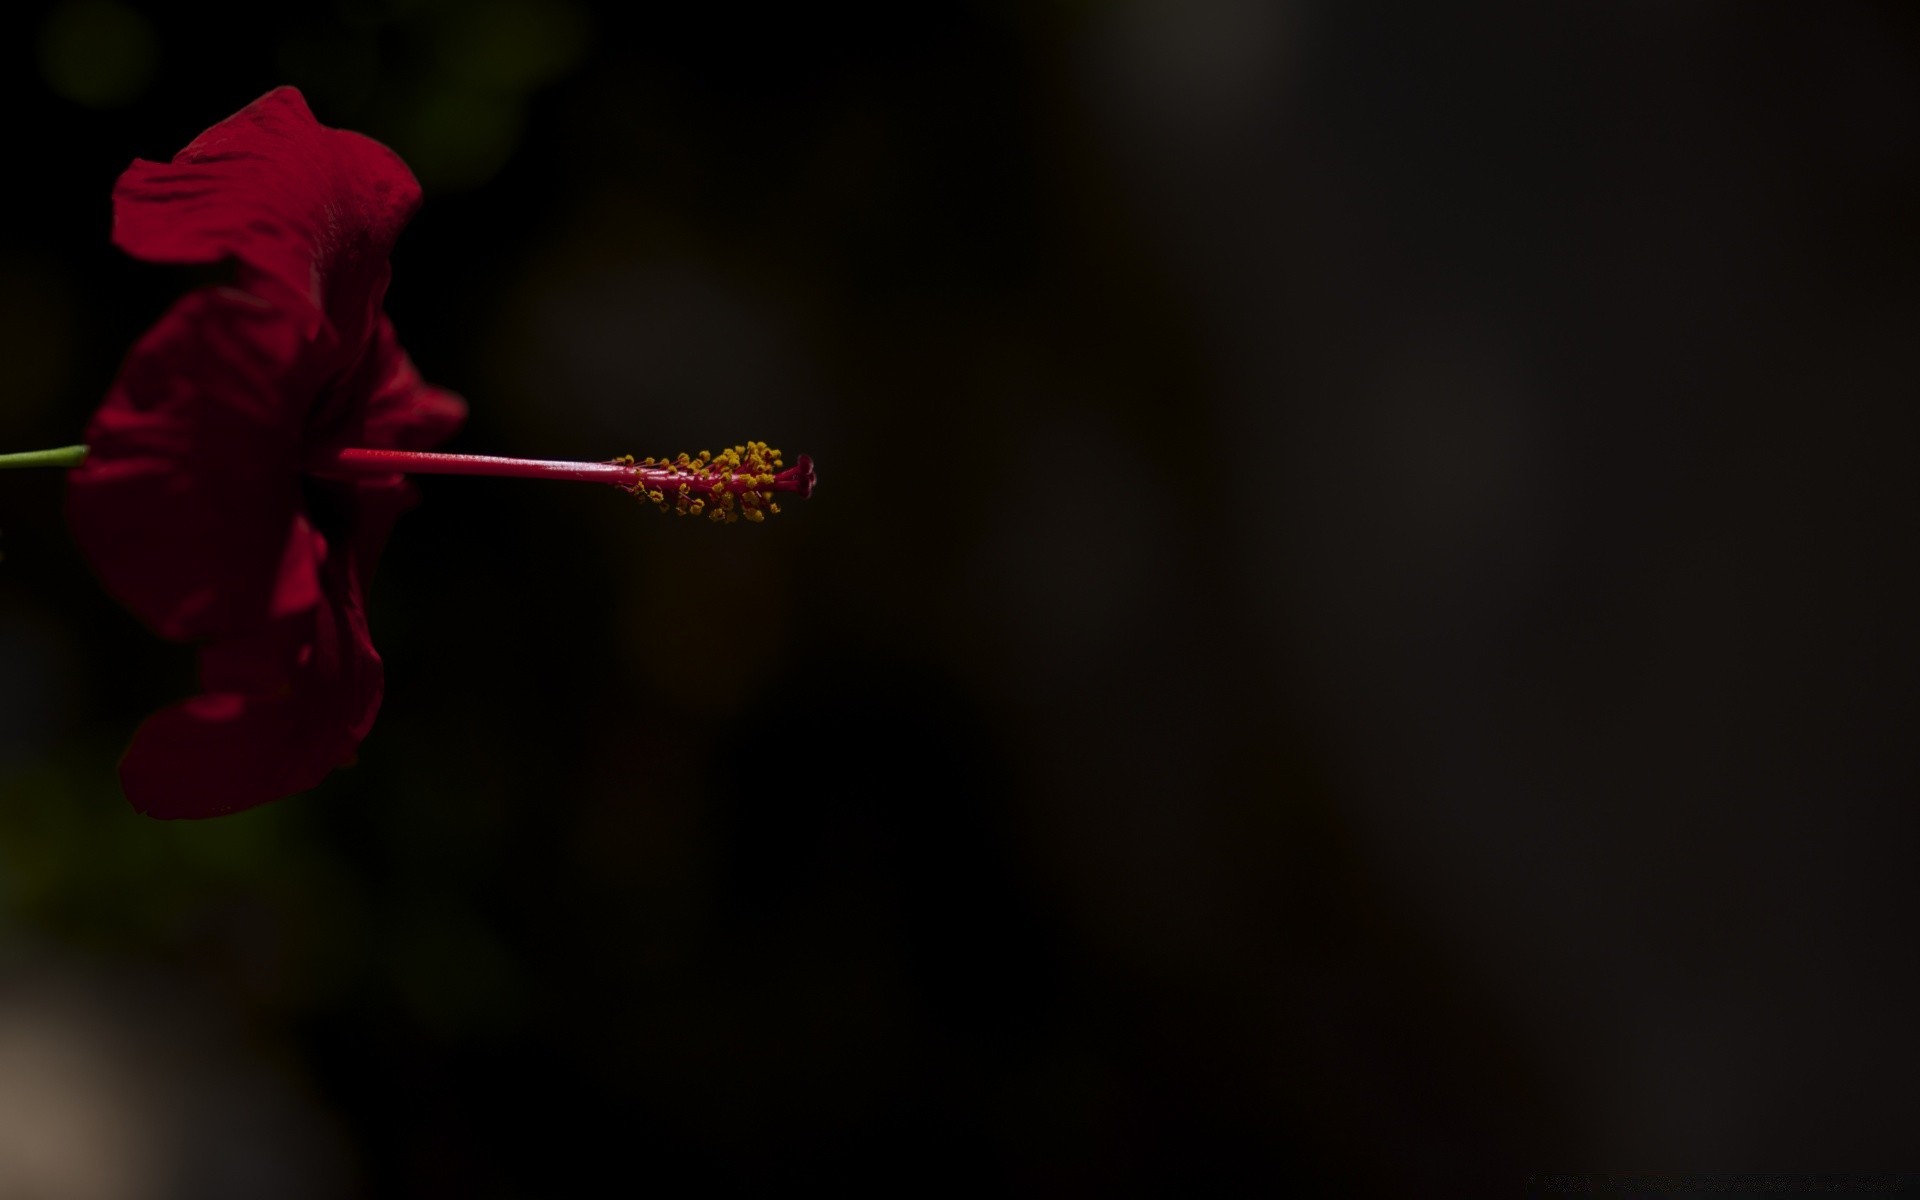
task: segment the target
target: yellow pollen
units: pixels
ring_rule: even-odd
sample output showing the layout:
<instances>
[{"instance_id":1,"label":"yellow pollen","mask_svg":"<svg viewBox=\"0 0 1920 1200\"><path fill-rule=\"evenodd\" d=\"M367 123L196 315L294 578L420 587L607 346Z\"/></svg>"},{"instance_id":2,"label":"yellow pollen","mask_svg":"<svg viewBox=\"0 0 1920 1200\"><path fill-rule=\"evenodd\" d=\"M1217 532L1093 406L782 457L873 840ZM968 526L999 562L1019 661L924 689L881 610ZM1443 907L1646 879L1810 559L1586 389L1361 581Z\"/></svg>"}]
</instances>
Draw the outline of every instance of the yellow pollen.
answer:
<instances>
[{"instance_id":1,"label":"yellow pollen","mask_svg":"<svg viewBox=\"0 0 1920 1200\"><path fill-rule=\"evenodd\" d=\"M781 510L774 497L780 471L786 469L780 452L763 441L750 441L713 451L641 459L637 465L633 456L623 456L611 461L635 469L634 482L623 486L630 495L681 516L704 516L713 521L730 524L745 518L758 523Z\"/></svg>"}]
</instances>

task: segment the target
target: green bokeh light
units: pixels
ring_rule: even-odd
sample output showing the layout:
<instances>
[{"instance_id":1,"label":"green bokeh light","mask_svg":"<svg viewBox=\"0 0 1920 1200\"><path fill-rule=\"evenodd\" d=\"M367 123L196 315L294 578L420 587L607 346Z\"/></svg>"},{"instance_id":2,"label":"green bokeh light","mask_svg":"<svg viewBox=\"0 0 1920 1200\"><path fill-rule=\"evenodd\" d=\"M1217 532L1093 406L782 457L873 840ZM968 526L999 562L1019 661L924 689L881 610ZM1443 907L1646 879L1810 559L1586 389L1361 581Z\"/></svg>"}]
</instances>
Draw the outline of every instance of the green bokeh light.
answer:
<instances>
[{"instance_id":1,"label":"green bokeh light","mask_svg":"<svg viewBox=\"0 0 1920 1200\"><path fill-rule=\"evenodd\" d=\"M517 147L526 116L519 98L460 88L444 88L422 95L406 114L393 142L423 184L431 188L451 190L473 187L488 180L502 168Z\"/></svg>"},{"instance_id":2,"label":"green bokeh light","mask_svg":"<svg viewBox=\"0 0 1920 1200\"><path fill-rule=\"evenodd\" d=\"M110 108L134 101L145 91L156 73L160 56L159 38L145 17L115 0L65 0L51 11L41 25L38 47L42 75L49 88L64 98L87 107Z\"/></svg>"},{"instance_id":3,"label":"green bokeh light","mask_svg":"<svg viewBox=\"0 0 1920 1200\"><path fill-rule=\"evenodd\" d=\"M443 49L449 74L475 86L506 91L528 91L551 83L569 73L585 51L589 34L589 18L573 3L534 3L529 0L487 0L464 12L459 23L453 27Z\"/></svg>"}]
</instances>

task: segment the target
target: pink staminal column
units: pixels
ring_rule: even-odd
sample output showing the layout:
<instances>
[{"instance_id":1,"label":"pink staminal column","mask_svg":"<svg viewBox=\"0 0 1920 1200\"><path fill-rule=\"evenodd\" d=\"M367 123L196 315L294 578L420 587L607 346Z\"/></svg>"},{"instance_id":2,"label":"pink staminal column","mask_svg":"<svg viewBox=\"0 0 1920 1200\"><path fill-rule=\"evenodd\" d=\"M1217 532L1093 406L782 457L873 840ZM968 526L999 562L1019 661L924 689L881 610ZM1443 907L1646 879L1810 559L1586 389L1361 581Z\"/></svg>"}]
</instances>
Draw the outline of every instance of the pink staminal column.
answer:
<instances>
[{"instance_id":1,"label":"pink staminal column","mask_svg":"<svg viewBox=\"0 0 1920 1200\"><path fill-rule=\"evenodd\" d=\"M335 479L402 474L435 474L569 480L610 484L665 511L732 524L743 518L756 522L780 511L776 496L783 493L809 498L817 481L811 458L802 454L792 466L785 465L781 452L762 442L751 442L710 453L635 461L631 456L603 462L578 462L378 449L342 449L325 452L306 465L311 474Z\"/></svg>"}]
</instances>

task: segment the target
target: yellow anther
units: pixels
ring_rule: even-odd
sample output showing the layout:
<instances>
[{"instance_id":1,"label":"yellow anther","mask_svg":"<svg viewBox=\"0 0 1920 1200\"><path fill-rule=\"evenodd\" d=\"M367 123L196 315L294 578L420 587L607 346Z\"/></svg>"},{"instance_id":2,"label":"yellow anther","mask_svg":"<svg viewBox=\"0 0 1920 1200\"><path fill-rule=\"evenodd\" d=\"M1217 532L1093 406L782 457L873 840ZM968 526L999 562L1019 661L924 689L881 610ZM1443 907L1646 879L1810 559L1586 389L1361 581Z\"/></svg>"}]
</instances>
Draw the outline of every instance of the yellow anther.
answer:
<instances>
[{"instance_id":1,"label":"yellow anther","mask_svg":"<svg viewBox=\"0 0 1920 1200\"><path fill-rule=\"evenodd\" d=\"M673 456L647 457L636 464L632 455L611 461L634 468L632 482L619 485L631 495L682 516L703 516L718 522L733 524L743 518L758 522L781 509L773 500L784 465L781 453L764 441L752 440L715 451L703 449L695 456L683 452Z\"/></svg>"}]
</instances>

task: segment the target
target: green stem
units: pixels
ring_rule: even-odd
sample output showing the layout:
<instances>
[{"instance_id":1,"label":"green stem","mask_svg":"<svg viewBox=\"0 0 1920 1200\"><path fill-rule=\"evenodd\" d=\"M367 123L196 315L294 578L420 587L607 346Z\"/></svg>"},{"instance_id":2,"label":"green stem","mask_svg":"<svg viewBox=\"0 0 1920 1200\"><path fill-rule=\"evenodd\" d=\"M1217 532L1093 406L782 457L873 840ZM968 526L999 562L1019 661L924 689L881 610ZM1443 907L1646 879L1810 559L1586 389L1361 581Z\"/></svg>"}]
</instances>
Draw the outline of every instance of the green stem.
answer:
<instances>
[{"instance_id":1,"label":"green stem","mask_svg":"<svg viewBox=\"0 0 1920 1200\"><path fill-rule=\"evenodd\" d=\"M70 468L79 466L86 458L89 449L84 445L75 445L53 449L0 455L0 469L47 467Z\"/></svg>"}]
</instances>

